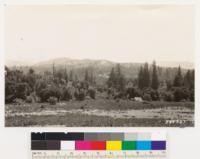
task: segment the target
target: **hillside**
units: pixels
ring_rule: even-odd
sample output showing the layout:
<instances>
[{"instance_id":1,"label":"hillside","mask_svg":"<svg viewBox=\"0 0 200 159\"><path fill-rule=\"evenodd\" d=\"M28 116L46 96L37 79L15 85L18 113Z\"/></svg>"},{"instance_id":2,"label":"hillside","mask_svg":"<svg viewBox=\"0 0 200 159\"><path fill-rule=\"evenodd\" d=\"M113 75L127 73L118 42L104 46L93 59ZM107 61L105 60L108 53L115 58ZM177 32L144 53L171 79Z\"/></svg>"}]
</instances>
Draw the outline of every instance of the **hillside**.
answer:
<instances>
[{"instance_id":1,"label":"hillside","mask_svg":"<svg viewBox=\"0 0 200 159\"><path fill-rule=\"evenodd\" d=\"M83 60L77 59L64 58L58 58L45 61L43 61L33 64L27 65L26 63L22 63L19 66L20 62L16 62L16 60L13 64L15 65L7 65L10 67L19 68L24 71L26 72L30 67L34 69L37 73L41 73L42 74L47 71L52 73L53 65L54 65L55 70L65 70L68 72L72 70L75 76L76 75L81 81L84 77L85 71L86 69L93 73L96 79L96 83L102 84L106 81L109 75L111 70L117 63L115 62L110 61L106 60L101 60L81 59ZM162 79L167 79L173 77L175 73L178 66L180 65L183 69L183 73L184 73L186 69L190 69L193 68L193 64L188 62L156 62L159 67L159 79L164 80ZM131 79L132 80L136 78L138 74L140 67L143 63L120 63L122 72L125 76L127 79ZM15 64L17 63L18 65Z\"/></svg>"}]
</instances>

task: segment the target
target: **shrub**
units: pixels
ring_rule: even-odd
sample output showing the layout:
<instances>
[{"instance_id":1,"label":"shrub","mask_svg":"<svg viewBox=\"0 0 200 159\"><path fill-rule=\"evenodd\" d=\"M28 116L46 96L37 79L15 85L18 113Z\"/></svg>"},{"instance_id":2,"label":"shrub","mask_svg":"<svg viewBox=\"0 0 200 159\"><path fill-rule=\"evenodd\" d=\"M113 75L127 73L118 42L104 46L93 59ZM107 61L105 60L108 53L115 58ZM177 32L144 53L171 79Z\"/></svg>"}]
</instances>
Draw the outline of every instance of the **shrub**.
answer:
<instances>
[{"instance_id":1,"label":"shrub","mask_svg":"<svg viewBox=\"0 0 200 159\"><path fill-rule=\"evenodd\" d=\"M99 87L97 89L98 92L102 93L104 91L103 88Z\"/></svg>"},{"instance_id":2,"label":"shrub","mask_svg":"<svg viewBox=\"0 0 200 159\"><path fill-rule=\"evenodd\" d=\"M190 96L190 94L188 90L188 89L180 87L176 87L178 88L175 88L174 93L174 99L177 103L178 102L182 100L188 100Z\"/></svg>"},{"instance_id":3,"label":"shrub","mask_svg":"<svg viewBox=\"0 0 200 159\"><path fill-rule=\"evenodd\" d=\"M35 90L37 95L40 96L41 91L46 88L47 88L47 85L45 81L40 79L41 80L37 80L35 86Z\"/></svg>"},{"instance_id":4,"label":"shrub","mask_svg":"<svg viewBox=\"0 0 200 159\"><path fill-rule=\"evenodd\" d=\"M174 100L178 102L182 100L183 96L182 98L183 94L183 93L181 89L180 88L176 88L178 89L175 89L174 94Z\"/></svg>"},{"instance_id":5,"label":"shrub","mask_svg":"<svg viewBox=\"0 0 200 159\"><path fill-rule=\"evenodd\" d=\"M141 97L142 95L142 91L138 89L135 89L135 96L137 97Z\"/></svg>"},{"instance_id":6,"label":"shrub","mask_svg":"<svg viewBox=\"0 0 200 159\"><path fill-rule=\"evenodd\" d=\"M89 96L93 99L95 99L96 91L92 88L91 87L88 91Z\"/></svg>"},{"instance_id":7,"label":"shrub","mask_svg":"<svg viewBox=\"0 0 200 159\"><path fill-rule=\"evenodd\" d=\"M24 104L24 100L20 98L16 98L16 100L15 98L13 102L20 105L23 104Z\"/></svg>"},{"instance_id":8,"label":"shrub","mask_svg":"<svg viewBox=\"0 0 200 159\"><path fill-rule=\"evenodd\" d=\"M51 97L55 97L59 100L61 97L61 93L60 89L54 86L49 86L51 87L48 87L44 89L39 93L39 97L41 98L41 102L48 102L48 99Z\"/></svg>"},{"instance_id":9,"label":"shrub","mask_svg":"<svg viewBox=\"0 0 200 159\"><path fill-rule=\"evenodd\" d=\"M13 101L17 98L25 100L27 95L31 94L30 93L30 88L28 84L24 82L20 82L18 83L11 81L6 81L5 86L5 101L6 103L10 103L15 102Z\"/></svg>"},{"instance_id":10,"label":"shrub","mask_svg":"<svg viewBox=\"0 0 200 159\"><path fill-rule=\"evenodd\" d=\"M150 101L152 100L150 94L145 93L143 96L143 100Z\"/></svg>"},{"instance_id":11,"label":"shrub","mask_svg":"<svg viewBox=\"0 0 200 159\"><path fill-rule=\"evenodd\" d=\"M194 89L190 91L190 98L189 96L190 100L190 101L194 102L194 97L195 99L194 94Z\"/></svg>"},{"instance_id":12,"label":"shrub","mask_svg":"<svg viewBox=\"0 0 200 159\"><path fill-rule=\"evenodd\" d=\"M33 103L33 98L31 96L27 96L26 98L26 102L29 103Z\"/></svg>"},{"instance_id":13,"label":"shrub","mask_svg":"<svg viewBox=\"0 0 200 159\"><path fill-rule=\"evenodd\" d=\"M118 92L114 92L114 99L120 99L124 98L126 94L122 91L116 91Z\"/></svg>"},{"instance_id":14,"label":"shrub","mask_svg":"<svg viewBox=\"0 0 200 159\"><path fill-rule=\"evenodd\" d=\"M160 100L160 96L158 91L154 90L151 90L150 92L151 98L153 101L157 101Z\"/></svg>"},{"instance_id":15,"label":"shrub","mask_svg":"<svg viewBox=\"0 0 200 159\"><path fill-rule=\"evenodd\" d=\"M68 101L72 99L72 94L68 88L65 88L62 93L62 99Z\"/></svg>"},{"instance_id":16,"label":"shrub","mask_svg":"<svg viewBox=\"0 0 200 159\"><path fill-rule=\"evenodd\" d=\"M48 100L48 101L51 105L55 105L57 102L57 98L55 97L50 97Z\"/></svg>"},{"instance_id":17,"label":"shrub","mask_svg":"<svg viewBox=\"0 0 200 159\"><path fill-rule=\"evenodd\" d=\"M76 99L77 100L81 101L85 99L85 93L84 89L79 89L81 90L76 90L74 94L74 95Z\"/></svg>"},{"instance_id":18,"label":"shrub","mask_svg":"<svg viewBox=\"0 0 200 159\"><path fill-rule=\"evenodd\" d=\"M79 93L79 100L81 101L85 99L85 93L83 89L81 89Z\"/></svg>"},{"instance_id":19,"label":"shrub","mask_svg":"<svg viewBox=\"0 0 200 159\"><path fill-rule=\"evenodd\" d=\"M28 84L26 83L18 83L16 89L17 93L16 91L17 97L18 98L25 100L27 95L30 94L30 88Z\"/></svg>"},{"instance_id":20,"label":"shrub","mask_svg":"<svg viewBox=\"0 0 200 159\"><path fill-rule=\"evenodd\" d=\"M136 96L135 89L133 87L129 87L126 92L129 99L134 98Z\"/></svg>"},{"instance_id":21,"label":"shrub","mask_svg":"<svg viewBox=\"0 0 200 159\"><path fill-rule=\"evenodd\" d=\"M165 101L166 101L170 102L174 100L174 97L172 92L166 92L166 94L165 92L163 96L164 100Z\"/></svg>"},{"instance_id":22,"label":"shrub","mask_svg":"<svg viewBox=\"0 0 200 159\"><path fill-rule=\"evenodd\" d=\"M15 91L16 89L16 84L17 83L6 80L5 83L5 103L12 103L17 96Z\"/></svg>"},{"instance_id":23,"label":"shrub","mask_svg":"<svg viewBox=\"0 0 200 159\"><path fill-rule=\"evenodd\" d=\"M75 99L78 100L79 96L79 91L77 90L75 90L74 95Z\"/></svg>"}]
</instances>

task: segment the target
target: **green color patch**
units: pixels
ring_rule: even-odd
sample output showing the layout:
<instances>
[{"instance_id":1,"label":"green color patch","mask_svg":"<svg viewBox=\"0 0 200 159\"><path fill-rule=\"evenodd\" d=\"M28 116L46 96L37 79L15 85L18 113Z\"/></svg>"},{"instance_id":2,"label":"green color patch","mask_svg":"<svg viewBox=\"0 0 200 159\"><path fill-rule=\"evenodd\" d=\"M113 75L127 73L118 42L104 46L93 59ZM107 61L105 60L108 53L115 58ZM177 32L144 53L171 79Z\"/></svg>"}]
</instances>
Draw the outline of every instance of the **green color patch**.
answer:
<instances>
[{"instance_id":1,"label":"green color patch","mask_svg":"<svg viewBox=\"0 0 200 159\"><path fill-rule=\"evenodd\" d=\"M136 150L136 141L123 141L122 144L122 150Z\"/></svg>"}]
</instances>

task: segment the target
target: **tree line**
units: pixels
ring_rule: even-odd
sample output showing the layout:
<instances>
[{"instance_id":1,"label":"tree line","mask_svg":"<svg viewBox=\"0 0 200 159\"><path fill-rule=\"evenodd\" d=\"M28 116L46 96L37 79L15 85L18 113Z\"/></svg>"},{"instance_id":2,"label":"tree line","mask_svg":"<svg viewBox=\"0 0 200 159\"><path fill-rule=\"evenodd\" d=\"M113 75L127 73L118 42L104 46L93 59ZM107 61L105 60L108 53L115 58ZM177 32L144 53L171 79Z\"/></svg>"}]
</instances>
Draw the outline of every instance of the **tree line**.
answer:
<instances>
[{"instance_id":1,"label":"tree line","mask_svg":"<svg viewBox=\"0 0 200 159\"><path fill-rule=\"evenodd\" d=\"M38 74L31 67L26 73L18 69L11 69L5 66L5 103L11 103L16 102L16 100L20 99L29 103L36 102L48 102L54 104L59 101L65 101L74 100L81 101L86 99L96 99L96 93L102 93L106 94L106 98L111 99L126 99L133 100L137 97L139 97L143 100L152 101L158 101L162 100L167 101L194 101L194 70L187 70L186 73L183 73L181 67L178 67L174 76L173 80L169 79L165 79L164 81L159 78L159 69L155 61L150 65L147 63L145 63L141 66L139 70L136 78L127 78L123 73L121 64L116 64L116 66L112 68L104 85L99 85L96 81L97 74L91 69L85 68L84 77L80 80L74 70L70 70L69 73L66 68L62 69L56 70L56 66L53 63L51 71L47 71L42 74Z\"/></svg>"},{"instance_id":2,"label":"tree line","mask_svg":"<svg viewBox=\"0 0 200 159\"><path fill-rule=\"evenodd\" d=\"M72 99L75 99L79 101L84 100L87 96L92 99L95 99L96 92L94 88L95 82L95 78L92 71L85 70L85 75L84 80L80 81L75 73L71 69L68 73L65 69L56 70L53 63L52 72L44 72L43 75L35 73L35 72L31 67L27 73L25 73L17 69L13 70L6 67L5 69L6 73L5 78L5 103L11 103L16 102L16 99L20 99L25 101L29 103L36 102L49 102L53 104L57 102L62 100L64 101L68 101Z\"/></svg>"},{"instance_id":3,"label":"tree line","mask_svg":"<svg viewBox=\"0 0 200 159\"><path fill-rule=\"evenodd\" d=\"M150 67L148 63L146 63L140 67L137 78L134 80L127 80L121 71L120 64L117 64L115 68L112 68L107 83L109 89L108 93L115 97L115 96L119 96L122 98L127 98L142 97L143 101L144 100L152 101L151 100L157 101L161 100L168 101L177 101L175 102L184 101L194 101L194 80L195 82L194 75L194 70L190 70L188 69L184 75L182 72L182 70L180 66L178 67L175 75L173 79L174 80L168 79L167 79L160 81L159 79L159 75L158 71L159 69L154 60L152 64ZM132 85L127 85L128 82L132 83L130 84Z\"/></svg>"}]
</instances>

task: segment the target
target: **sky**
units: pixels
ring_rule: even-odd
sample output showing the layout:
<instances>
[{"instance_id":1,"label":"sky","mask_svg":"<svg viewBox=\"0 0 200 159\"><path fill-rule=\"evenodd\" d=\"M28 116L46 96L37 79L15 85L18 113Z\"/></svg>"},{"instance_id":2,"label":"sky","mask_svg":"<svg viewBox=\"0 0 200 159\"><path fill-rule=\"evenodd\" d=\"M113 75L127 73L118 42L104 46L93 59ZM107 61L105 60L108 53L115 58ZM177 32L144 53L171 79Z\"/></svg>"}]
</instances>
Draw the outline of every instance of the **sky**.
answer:
<instances>
[{"instance_id":1,"label":"sky","mask_svg":"<svg viewBox=\"0 0 200 159\"><path fill-rule=\"evenodd\" d=\"M65 57L77 59L104 59L117 62L140 62L156 60L159 61L181 61L194 62L194 57L195 31L194 6L190 5L102 5L72 4L70 5L8 5L5 10L5 42L6 60L10 60L32 62L37 62L61 57Z\"/></svg>"}]
</instances>

